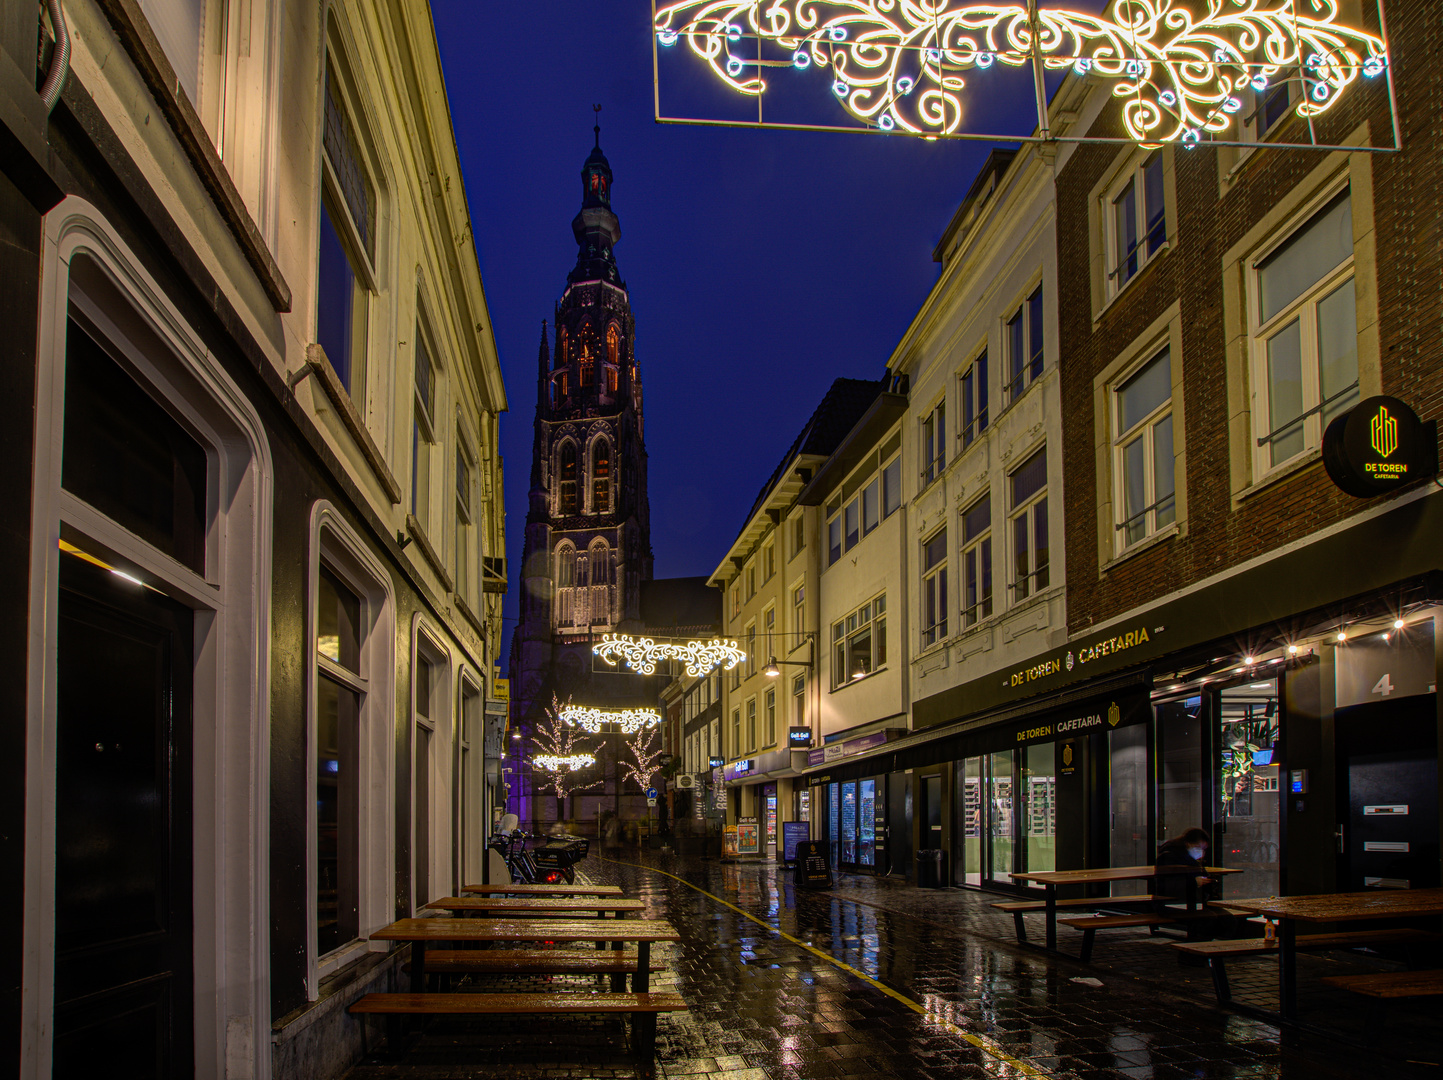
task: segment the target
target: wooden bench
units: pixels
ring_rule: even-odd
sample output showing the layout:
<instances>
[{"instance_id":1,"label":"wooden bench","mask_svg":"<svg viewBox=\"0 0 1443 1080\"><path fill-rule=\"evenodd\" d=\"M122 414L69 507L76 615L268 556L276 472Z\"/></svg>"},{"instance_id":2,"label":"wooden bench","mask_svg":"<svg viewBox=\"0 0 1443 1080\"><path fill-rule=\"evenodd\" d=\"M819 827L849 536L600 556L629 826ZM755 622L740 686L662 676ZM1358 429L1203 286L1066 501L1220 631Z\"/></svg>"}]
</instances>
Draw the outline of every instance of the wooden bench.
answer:
<instances>
[{"instance_id":1,"label":"wooden bench","mask_svg":"<svg viewBox=\"0 0 1443 1080\"><path fill-rule=\"evenodd\" d=\"M1218 909L1193 911L1177 910L1119 915L1101 915L1072 917L1057 920L1059 924L1066 925L1083 931L1084 937L1079 957L1084 963L1090 961L1096 931L1102 929L1118 929L1138 927L1155 927L1166 926L1203 918L1217 918Z\"/></svg>"},{"instance_id":2,"label":"wooden bench","mask_svg":"<svg viewBox=\"0 0 1443 1080\"><path fill-rule=\"evenodd\" d=\"M1226 962L1231 959L1274 954L1278 953L1277 940L1251 939L1199 942L1178 942L1172 946L1184 954L1206 958L1219 1004L1226 1004L1232 999L1226 972ZM1439 940L1438 934L1412 929L1381 929L1296 936L1297 948L1311 950L1346 949L1384 945L1432 944ZM1374 977L1346 976L1338 978L1370 978Z\"/></svg>"},{"instance_id":3,"label":"wooden bench","mask_svg":"<svg viewBox=\"0 0 1443 1080\"><path fill-rule=\"evenodd\" d=\"M371 993L360 998L348 1008L353 1015L382 1015L386 1017L388 1047L393 1057L401 1055L405 1017L445 1015L479 1016L631 1013L633 1049L643 1076L654 1075L656 1017L659 1013L685 1011L688 1007L679 994L671 992L627 993L547 992L512 994L468 993Z\"/></svg>"},{"instance_id":4,"label":"wooden bench","mask_svg":"<svg viewBox=\"0 0 1443 1080\"><path fill-rule=\"evenodd\" d=\"M638 958L636 951L534 949L518 950L484 949L446 950L428 949L425 954L425 973L442 981L441 989L448 989L449 977L471 974L534 975L609 975L612 992L625 991L625 976L637 972ZM663 971L663 965L654 963L648 966L652 972ZM409 964L403 965L403 971L409 972Z\"/></svg>"},{"instance_id":5,"label":"wooden bench","mask_svg":"<svg viewBox=\"0 0 1443 1080\"><path fill-rule=\"evenodd\" d=\"M1352 992L1374 998L1383 999L1443 995L1443 970L1423 970L1402 972L1325 977L1321 981Z\"/></svg>"},{"instance_id":6,"label":"wooden bench","mask_svg":"<svg viewBox=\"0 0 1443 1080\"><path fill-rule=\"evenodd\" d=\"M1056 900L1055 908L1089 908L1095 910L1141 903L1149 903L1155 898L1150 894L1132 896ZM995 902L990 907L1013 915L1018 944L1028 944L1023 914L1046 911L1046 902L1042 900Z\"/></svg>"}]
</instances>

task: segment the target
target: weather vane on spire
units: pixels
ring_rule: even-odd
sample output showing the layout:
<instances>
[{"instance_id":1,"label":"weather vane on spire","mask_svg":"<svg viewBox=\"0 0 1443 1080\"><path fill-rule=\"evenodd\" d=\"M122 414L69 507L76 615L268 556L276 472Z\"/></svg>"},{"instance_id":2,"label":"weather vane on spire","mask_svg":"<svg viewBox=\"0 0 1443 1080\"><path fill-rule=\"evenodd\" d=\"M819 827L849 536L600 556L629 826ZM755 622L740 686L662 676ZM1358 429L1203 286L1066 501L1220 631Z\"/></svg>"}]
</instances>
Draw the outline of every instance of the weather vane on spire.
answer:
<instances>
[{"instance_id":1,"label":"weather vane on spire","mask_svg":"<svg viewBox=\"0 0 1443 1080\"><path fill-rule=\"evenodd\" d=\"M599 149L599 134L600 130L599 123L599 114L602 107L600 103L592 105L595 115L595 124L594 129L596 142L595 143L596 148Z\"/></svg>"}]
</instances>

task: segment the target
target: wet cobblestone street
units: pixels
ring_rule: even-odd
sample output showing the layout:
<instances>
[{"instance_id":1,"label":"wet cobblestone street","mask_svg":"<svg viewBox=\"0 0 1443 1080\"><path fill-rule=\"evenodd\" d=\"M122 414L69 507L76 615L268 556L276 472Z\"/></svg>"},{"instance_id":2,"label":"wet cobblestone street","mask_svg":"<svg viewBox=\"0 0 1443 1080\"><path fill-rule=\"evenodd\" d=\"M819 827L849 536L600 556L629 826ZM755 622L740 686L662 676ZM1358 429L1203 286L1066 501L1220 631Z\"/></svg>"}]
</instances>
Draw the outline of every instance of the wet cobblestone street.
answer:
<instances>
[{"instance_id":1,"label":"wet cobblestone street","mask_svg":"<svg viewBox=\"0 0 1443 1080\"><path fill-rule=\"evenodd\" d=\"M958 890L922 891L902 881L843 875L829 891L794 893L789 874L771 863L726 864L627 850L611 860L593 856L584 866L588 879L613 883L648 903L645 915L671 920L684 941L653 950L667 971L653 978L652 989L679 991L691 1012L661 1018L657 1028L657 1076L723 1075L741 1080L840 1080L846 1078L1076 1077L1085 1080L1236 1080L1280 1077L1286 1080L1443 1075L1443 1026L1427 1002L1391 1006L1380 1038L1376 1019L1342 993L1319 989L1318 976L1365 969L1370 960L1329 954L1300 961L1301 1008L1311 1028L1280 1035L1277 1026L1216 1007L1207 970L1179 966L1168 939L1138 930L1100 936L1092 965L1016 945L1011 918L987 907L996 897ZM564 1021L544 1017L506 1022L435 1020L399 1061L376 1052L349 1074L351 1080L483 1077L636 1077L622 1018ZM1237 1000L1270 1009L1276 996L1276 964L1260 959L1230 966ZM567 979L515 980L517 989L565 983ZM1059 930L1060 947L1076 952L1077 933Z\"/></svg>"}]
</instances>

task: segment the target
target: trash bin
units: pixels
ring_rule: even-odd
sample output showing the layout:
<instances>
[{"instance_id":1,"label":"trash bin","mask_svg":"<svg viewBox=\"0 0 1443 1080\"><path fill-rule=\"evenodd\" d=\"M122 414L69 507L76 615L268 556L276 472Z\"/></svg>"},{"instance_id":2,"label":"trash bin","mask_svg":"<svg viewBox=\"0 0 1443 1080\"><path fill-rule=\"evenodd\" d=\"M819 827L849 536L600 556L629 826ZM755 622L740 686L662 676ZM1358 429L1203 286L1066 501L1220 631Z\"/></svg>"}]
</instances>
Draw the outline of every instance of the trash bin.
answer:
<instances>
[{"instance_id":1,"label":"trash bin","mask_svg":"<svg viewBox=\"0 0 1443 1080\"><path fill-rule=\"evenodd\" d=\"M944 886L942 868L944 853L942 849L921 849L916 852L916 883L919 888L927 888L938 889Z\"/></svg>"}]
</instances>

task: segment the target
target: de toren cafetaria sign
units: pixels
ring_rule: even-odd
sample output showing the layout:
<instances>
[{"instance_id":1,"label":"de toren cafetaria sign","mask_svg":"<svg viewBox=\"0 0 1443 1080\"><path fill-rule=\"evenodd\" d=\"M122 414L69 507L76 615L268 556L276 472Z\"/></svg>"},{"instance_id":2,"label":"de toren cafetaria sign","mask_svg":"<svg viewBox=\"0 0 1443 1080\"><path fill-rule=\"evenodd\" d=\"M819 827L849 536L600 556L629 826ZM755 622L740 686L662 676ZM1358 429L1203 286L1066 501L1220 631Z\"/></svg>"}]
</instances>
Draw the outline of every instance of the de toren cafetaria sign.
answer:
<instances>
[{"instance_id":1,"label":"de toren cafetaria sign","mask_svg":"<svg viewBox=\"0 0 1443 1080\"><path fill-rule=\"evenodd\" d=\"M1401 400L1388 396L1376 396L1363 401L1351 410L1332 419L1324 434L1322 450L1325 468L1335 485L1348 494L1364 498L1390 493L1413 481L1434 476L1438 473L1437 421L1422 422L1411 408Z\"/></svg>"}]
</instances>

